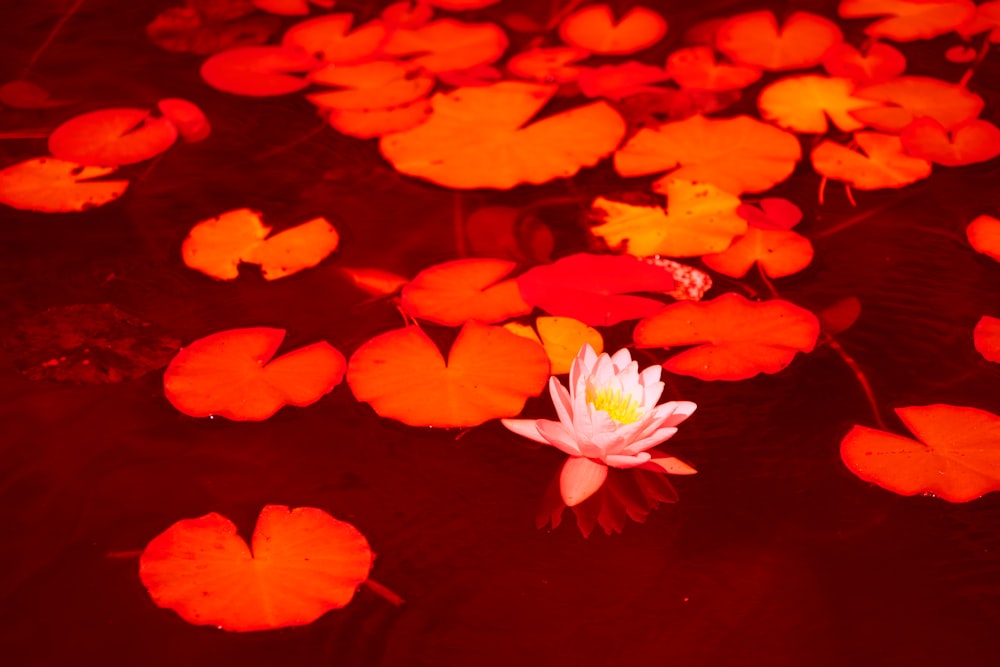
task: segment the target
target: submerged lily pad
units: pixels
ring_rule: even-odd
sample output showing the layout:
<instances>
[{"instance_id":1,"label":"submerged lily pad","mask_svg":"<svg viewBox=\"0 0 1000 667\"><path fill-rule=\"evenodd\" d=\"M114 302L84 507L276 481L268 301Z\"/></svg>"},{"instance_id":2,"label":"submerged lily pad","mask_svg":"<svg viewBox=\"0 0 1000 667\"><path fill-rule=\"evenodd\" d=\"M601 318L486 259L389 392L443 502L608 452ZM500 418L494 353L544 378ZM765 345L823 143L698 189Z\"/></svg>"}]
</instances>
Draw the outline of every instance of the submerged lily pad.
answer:
<instances>
[{"instance_id":1,"label":"submerged lily pad","mask_svg":"<svg viewBox=\"0 0 1000 667\"><path fill-rule=\"evenodd\" d=\"M56 306L22 320L2 341L18 372L30 379L87 384L114 383L137 378L166 365L180 347L181 341L168 336L151 324L122 311L112 304L78 304L66 306Z\"/></svg>"}]
</instances>

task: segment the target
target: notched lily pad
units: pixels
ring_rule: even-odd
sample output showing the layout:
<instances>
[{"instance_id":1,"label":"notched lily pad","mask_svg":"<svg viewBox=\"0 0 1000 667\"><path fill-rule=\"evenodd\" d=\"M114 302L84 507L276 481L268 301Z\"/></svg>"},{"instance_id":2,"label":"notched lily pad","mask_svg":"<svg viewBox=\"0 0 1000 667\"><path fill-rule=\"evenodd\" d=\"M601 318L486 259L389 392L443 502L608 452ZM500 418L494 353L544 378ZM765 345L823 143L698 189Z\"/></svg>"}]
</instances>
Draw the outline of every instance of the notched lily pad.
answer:
<instances>
[{"instance_id":1,"label":"notched lily pad","mask_svg":"<svg viewBox=\"0 0 1000 667\"><path fill-rule=\"evenodd\" d=\"M78 304L66 306L56 306L22 320L1 342L19 373L32 380L48 380L85 384L115 383L140 377L153 370L164 367L181 346L181 341L168 336L151 324L124 312L110 304Z\"/></svg>"}]
</instances>

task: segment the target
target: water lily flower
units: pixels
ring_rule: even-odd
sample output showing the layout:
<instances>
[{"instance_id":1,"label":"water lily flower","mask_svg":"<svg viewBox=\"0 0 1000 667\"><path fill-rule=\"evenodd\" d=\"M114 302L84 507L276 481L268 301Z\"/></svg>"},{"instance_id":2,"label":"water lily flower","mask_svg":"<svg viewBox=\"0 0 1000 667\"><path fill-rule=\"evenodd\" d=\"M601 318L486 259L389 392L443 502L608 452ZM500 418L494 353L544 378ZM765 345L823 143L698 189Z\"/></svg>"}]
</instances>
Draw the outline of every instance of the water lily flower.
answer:
<instances>
[{"instance_id":1,"label":"water lily flower","mask_svg":"<svg viewBox=\"0 0 1000 667\"><path fill-rule=\"evenodd\" d=\"M656 365L639 372L637 362L633 361L627 349L621 349L612 356L604 353L599 356L589 344L583 344L570 369L568 390L554 377L550 378L550 392L559 420L503 419L502 423L513 432L538 442L556 447L570 456L560 472L560 491L565 504L572 507L586 500L605 482L609 467L624 468L641 467L663 473L692 474L696 470L679 459L648 451L676 434L678 425L695 412L696 404L688 401L673 401L657 405L665 385L660 379L661 367Z\"/></svg>"}]
</instances>

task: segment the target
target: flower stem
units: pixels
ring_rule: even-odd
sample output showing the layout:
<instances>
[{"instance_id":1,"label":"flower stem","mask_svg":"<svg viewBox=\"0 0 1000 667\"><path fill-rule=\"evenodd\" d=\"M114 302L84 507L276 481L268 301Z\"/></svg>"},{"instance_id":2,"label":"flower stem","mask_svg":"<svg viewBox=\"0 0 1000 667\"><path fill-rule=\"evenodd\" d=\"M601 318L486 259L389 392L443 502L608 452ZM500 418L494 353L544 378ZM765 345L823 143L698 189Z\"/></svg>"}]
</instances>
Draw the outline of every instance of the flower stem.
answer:
<instances>
[{"instance_id":1,"label":"flower stem","mask_svg":"<svg viewBox=\"0 0 1000 667\"><path fill-rule=\"evenodd\" d=\"M366 579L362 585L366 587L371 591L384 599L394 606L400 606L404 604L405 600L393 591L383 585L372 579Z\"/></svg>"},{"instance_id":2,"label":"flower stem","mask_svg":"<svg viewBox=\"0 0 1000 667\"><path fill-rule=\"evenodd\" d=\"M75 0L74 4L65 12L30 58L21 73L20 79L25 79L32 68L54 40L59 32L69 20L80 8L85 0Z\"/></svg>"}]
</instances>

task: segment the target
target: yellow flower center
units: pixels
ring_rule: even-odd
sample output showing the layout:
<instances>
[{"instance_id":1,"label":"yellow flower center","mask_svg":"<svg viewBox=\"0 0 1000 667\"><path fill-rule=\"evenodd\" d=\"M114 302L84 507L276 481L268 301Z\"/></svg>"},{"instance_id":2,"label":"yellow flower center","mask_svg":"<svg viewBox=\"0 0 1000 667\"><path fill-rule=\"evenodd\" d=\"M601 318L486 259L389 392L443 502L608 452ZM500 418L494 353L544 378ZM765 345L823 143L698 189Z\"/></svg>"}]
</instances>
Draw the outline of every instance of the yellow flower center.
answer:
<instances>
[{"instance_id":1,"label":"yellow flower center","mask_svg":"<svg viewBox=\"0 0 1000 667\"><path fill-rule=\"evenodd\" d=\"M641 405L634 401L631 394L623 394L620 390L604 389L599 391L587 391L587 402L595 408L606 412L612 419L621 424L629 424L638 420L642 415Z\"/></svg>"}]
</instances>

